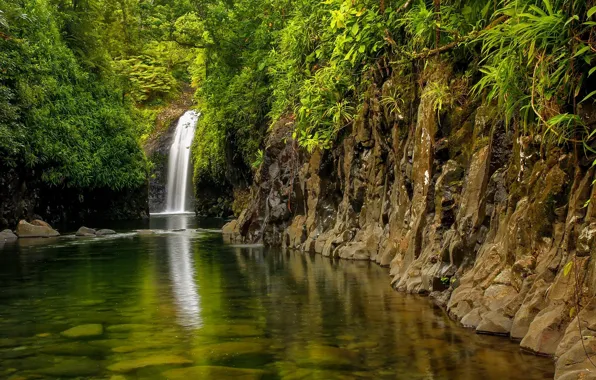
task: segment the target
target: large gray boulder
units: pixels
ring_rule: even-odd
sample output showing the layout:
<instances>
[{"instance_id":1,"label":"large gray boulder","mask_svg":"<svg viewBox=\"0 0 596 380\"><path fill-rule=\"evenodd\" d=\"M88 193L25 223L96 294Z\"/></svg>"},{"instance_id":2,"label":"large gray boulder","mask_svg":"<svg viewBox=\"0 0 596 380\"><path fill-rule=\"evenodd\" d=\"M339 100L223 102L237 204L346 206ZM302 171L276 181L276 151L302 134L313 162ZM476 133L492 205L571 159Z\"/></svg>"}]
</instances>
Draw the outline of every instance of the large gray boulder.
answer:
<instances>
[{"instance_id":1,"label":"large gray boulder","mask_svg":"<svg viewBox=\"0 0 596 380\"><path fill-rule=\"evenodd\" d=\"M83 227L80 227L76 233L76 237L77 236L83 237L96 236L97 232L95 229L90 228L82 226Z\"/></svg>"},{"instance_id":2,"label":"large gray boulder","mask_svg":"<svg viewBox=\"0 0 596 380\"><path fill-rule=\"evenodd\" d=\"M13 241L17 239L18 238L11 230L7 229L6 229L0 232L0 242L11 241Z\"/></svg>"},{"instance_id":3,"label":"large gray boulder","mask_svg":"<svg viewBox=\"0 0 596 380\"><path fill-rule=\"evenodd\" d=\"M17 226L16 235L20 238L25 238L48 237L55 237L60 235L57 231L50 227L44 226L34 225L29 223L22 219Z\"/></svg>"}]
</instances>

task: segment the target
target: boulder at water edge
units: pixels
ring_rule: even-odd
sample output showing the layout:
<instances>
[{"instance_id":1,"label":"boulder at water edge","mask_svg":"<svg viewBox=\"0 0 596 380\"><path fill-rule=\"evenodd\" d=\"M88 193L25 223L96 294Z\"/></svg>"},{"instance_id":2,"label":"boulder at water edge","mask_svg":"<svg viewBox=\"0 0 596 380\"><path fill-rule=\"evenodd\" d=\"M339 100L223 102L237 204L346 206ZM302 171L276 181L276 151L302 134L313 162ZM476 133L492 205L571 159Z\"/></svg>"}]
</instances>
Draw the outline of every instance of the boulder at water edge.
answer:
<instances>
[{"instance_id":1,"label":"boulder at water edge","mask_svg":"<svg viewBox=\"0 0 596 380\"><path fill-rule=\"evenodd\" d=\"M44 227L52 228L48 223L40 219L35 219L30 222L32 225Z\"/></svg>"},{"instance_id":2,"label":"boulder at water edge","mask_svg":"<svg viewBox=\"0 0 596 380\"><path fill-rule=\"evenodd\" d=\"M76 236L85 237L92 236L96 236L97 232L95 229L93 229L82 226L83 227L80 227L76 233Z\"/></svg>"},{"instance_id":3,"label":"boulder at water edge","mask_svg":"<svg viewBox=\"0 0 596 380\"><path fill-rule=\"evenodd\" d=\"M6 229L0 232L0 242L8 241L12 241L17 239L18 238L11 230L7 229Z\"/></svg>"},{"instance_id":4,"label":"boulder at water edge","mask_svg":"<svg viewBox=\"0 0 596 380\"><path fill-rule=\"evenodd\" d=\"M31 224L22 219L17 226L16 235L20 238L48 237L53 237L61 235L55 230L50 227Z\"/></svg>"}]
</instances>

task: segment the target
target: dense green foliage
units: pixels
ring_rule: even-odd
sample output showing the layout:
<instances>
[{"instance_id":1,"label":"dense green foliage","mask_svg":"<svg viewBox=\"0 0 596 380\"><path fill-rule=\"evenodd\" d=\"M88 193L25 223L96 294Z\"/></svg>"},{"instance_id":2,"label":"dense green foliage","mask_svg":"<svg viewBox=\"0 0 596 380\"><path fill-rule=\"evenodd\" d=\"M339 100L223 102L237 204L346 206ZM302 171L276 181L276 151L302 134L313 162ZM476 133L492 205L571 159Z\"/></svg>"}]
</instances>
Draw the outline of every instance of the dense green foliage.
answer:
<instances>
[{"instance_id":1,"label":"dense green foliage","mask_svg":"<svg viewBox=\"0 0 596 380\"><path fill-rule=\"evenodd\" d=\"M143 180L145 168L137 143L152 133L156 114L188 84L196 88L196 106L202 112L193 149L196 181L224 182L229 161L246 169L259 164L266 131L280 122L294 121L297 142L308 150L330 147L339 132L356 120L375 71L391 71L407 77L435 56L457 64L458 85L429 82L422 96L431 96L439 114L455 105L459 96L473 96L496 106L505 122L527 134L542 135L547 143L583 142L590 150L594 129L581 109L595 98L593 73L596 50L595 5L593 0L350 0L209 0L201 1L179 0L10 0L0 5L0 152L5 162L43 168L46 181L79 185L120 187ZM398 117L407 95L397 90L383 94L382 104Z\"/></svg>"},{"instance_id":2,"label":"dense green foliage","mask_svg":"<svg viewBox=\"0 0 596 380\"><path fill-rule=\"evenodd\" d=\"M580 115L581 102L592 102L595 94L590 92L596 47L594 4L589 1L557 0L499 0L491 1L433 0L301 0L290 2L263 0L238 0L233 2L217 1L207 7L204 16L208 31L217 43L207 47L205 54L206 76L197 95L205 114L200 130L202 138L195 147L196 176L206 169L214 176L220 175L225 145L233 141L246 164L259 160L258 146L265 127L286 118L295 120L295 136L301 145L309 150L329 147L340 130L350 125L357 116L374 71L388 66L394 71L408 75L414 65L423 66L429 58L439 56L458 64L459 88L445 83L428 83L424 96L432 96L438 113L453 106L458 95L475 96L498 107L504 120L530 134L544 134L544 140L559 143L591 140L593 128ZM397 115L404 100L398 89L395 94L385 94L381 102ZM219 20L226 28L209 28L209 19Z\"/></svg>"},{"instance_id":3,"label":"dense green foliage","mask_svg":"<svg viewBox=\"0 0 596 380\"><path fill-rule=\"evenodd\" d=\"M21 6L12 5L3 9L2 37L0 43L0 160L4 166L25 166L41 172L42 179L51 184L86 188L103 187L118 189L142 184L146 176L144 157L133 134L134 123L129 107L122 102L122 94L113 78L103 76L100 70L95 70L85 64L66 43L61 33L61 21L46 1L24 1ZM102 65L101 57L95 57L94 64Z\"/></svg>"}]
</instances>

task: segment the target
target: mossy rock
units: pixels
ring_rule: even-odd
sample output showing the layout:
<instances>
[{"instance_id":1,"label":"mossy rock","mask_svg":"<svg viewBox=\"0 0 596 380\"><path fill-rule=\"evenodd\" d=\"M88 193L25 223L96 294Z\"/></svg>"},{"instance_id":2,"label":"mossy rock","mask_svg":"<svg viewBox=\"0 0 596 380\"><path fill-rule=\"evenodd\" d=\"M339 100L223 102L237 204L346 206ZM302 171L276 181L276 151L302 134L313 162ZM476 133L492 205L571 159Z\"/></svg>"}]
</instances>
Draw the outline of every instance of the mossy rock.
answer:
<instances>
[{"instance_id":1,"label":"mossy rock","mask_svg":"<svg viewBox=\"0 0 596 380\"><path fill-rule=\"evenodd\" d=\"M165 354L161 354L159 355L153 355L138 359L124 360L111 365L107 367L110 371L124 373L135 371L142 368L156 366L189 364L193 362L181 356Z\"/></svg>"},{"instance_id":2,"label":"mossy rock","mask_svg":"<svg viewBox=\"0 0 596 380\"><path fill-rule=\"evenodd\" d=\"M118 353L127 353L143 351L166 348L172 346L172 343L160 342L150 342L148 343L143 343L127 345L120 346L112 348L112 351Z\"/></svg>"},{"instance_id":3,"label":"mossy rock","mask_svg":"<svg viewBox=\"0 0 596 380\"><path fill-rule=\"evenodd\" d=\"M255 369L250 369L214 366L196 366L170 370L163 372L162 375L169 380L207 379L214 379L225 380L229 379L240 380L258 380L263 378L267 375L266 371Z\"/></svg>"},{"instance_id":4,"label":"mossy rock","mask_svg":"<svg viewBox=\"0 0 596 380\"><path fill-rule=\"evenodd\" d=\"M101 362L85 358L79 358L75 359L70 359L62 361L50 367L33 371L37 374L59 377L80 377L91 376L99 374L102 370Z\"/></svg>"},{"instance_id":5,"label":"mossy rock","mask_svg":"<svg viewBox=\"0 0 596 380\"><path fill-rule=\"evenodd\" d=\"M272 360L272 355L268 350L268 345L256 342L246 342L241 341L237 342L228 342L204 346L193 350L192 354L196 361L203 364L223 364L232 363L248 367L254 367L266 364Z\"/></svg>"},{"instance_id":6,"label":"mossy rock","mask_svg":"<svg viewBox=\"0 0 596 380\"><path fill-rule=\"evenodd\" d=\"M23 358L35 355L36 351L32 348L24 346L19 346L21 347L16 347L9 350L5 350L0 352L0 360L13 359Z\"/></svg>"},{"instance_id":7,"label":"mossy rock","mask_svg":"<svg viewBox=\"0 0 596 380\"><path fill-rule=\"evenodd\" d=\"M90 338L97 337L103 335L103 326L100 324L88 324L84 325L77 326L62 332L61 335L65 337L73 339L86 338Z\"/></svg>"},{"instance_id":8,"label":"mossy rock","mask_svg":"<svg viewBox=\"0 0 596 380\"><path fill-rule=\"evenodd\" d=\"M294 355L296 363L302 367L313 367L327 369L344 369L359 368L360 358L358 353L347 349L331 346L310 344L305 348L298 348L294 349Z\"/></svg>"},{"instance_id":9,"label":"mossy rock","mask_svg":"<svg viewBox=\"0 0 596 380\"><path fill-rule=\"evenodd\" d=\"M16 369L20 371L27 371L51 367L56 363L56 358L52 356L44 355L40 355L38 356L33 356L25 358L19 358L6 360L2 359L2 366L5 368L11 368Z\"/></svg>"},{"instance_id":10,"label":"mossy rock","mask_svg":"<svg viewBox=\"0 0 596 380\"><path fill-rule=\"evenodd\" d=\"M299 367L293 362L284 361L274 364L280 379L285 380L305 380L310 379L341 380L345 380L367 378L373 378L370 373L366 376L356 376L356 372L340 370L329 369L309 368Z\"/></svg>"},{"instance_id":11,"label":"mossy rock","mask_svg":"<svg viewBox=\"0 0 596 380\"><path fill-rule=\"evenodd\" d=\"M45 354L64 356L80 356L101 358L105 356L106 350L98 347L92 346L88 344L76 342L69 342L67 343L55 344L43 347L40 351Z\"/></svg>"},{"instance_id":12,"label":"mossy rock","mask_svg":"<svg viewBox=\"0 0 596 380\"><path fill-rule=\"evenodd\" d=\"M5 338L1 338L0 341L0 348L5 348L16 347L20 345L20 342L16 339Z\"/></svg>"}]
</instances>

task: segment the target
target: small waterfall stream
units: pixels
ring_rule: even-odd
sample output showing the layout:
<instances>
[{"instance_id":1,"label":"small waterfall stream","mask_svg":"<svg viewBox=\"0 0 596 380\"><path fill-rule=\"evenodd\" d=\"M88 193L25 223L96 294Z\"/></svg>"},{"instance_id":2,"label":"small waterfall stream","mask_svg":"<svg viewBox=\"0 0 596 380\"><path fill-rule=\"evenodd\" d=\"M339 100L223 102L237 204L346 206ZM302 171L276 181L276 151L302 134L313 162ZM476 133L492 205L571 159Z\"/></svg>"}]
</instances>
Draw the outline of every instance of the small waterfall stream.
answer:
<instances>
[{"instance_id":1,"label":"small waterfall stream","mask_svg":"<svg viewBox=\"0 0 596 380\"><path fill-rule=\"evenodd\" d=\"M188 210L187 207L188 199L187 192L189 184L190 148L193 140L197 122L200 114L192 110L187 112L179 119L170 150L168 170L166 213L182 213Z\"/></svg>"}]
</instances>

